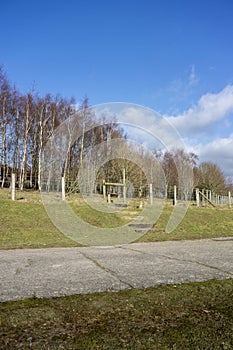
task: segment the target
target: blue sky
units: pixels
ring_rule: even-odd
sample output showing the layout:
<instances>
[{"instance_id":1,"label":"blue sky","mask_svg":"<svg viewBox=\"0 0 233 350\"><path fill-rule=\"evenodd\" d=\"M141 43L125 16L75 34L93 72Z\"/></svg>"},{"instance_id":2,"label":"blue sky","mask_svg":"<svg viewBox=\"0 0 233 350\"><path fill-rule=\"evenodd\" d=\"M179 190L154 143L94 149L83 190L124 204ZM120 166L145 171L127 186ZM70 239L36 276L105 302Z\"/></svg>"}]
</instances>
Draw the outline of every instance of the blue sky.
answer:
<instances>
[{"instance_id":1,"label":"blue sky","mask_svg":"<svg viewBox=\"0 0 233 350\"><path fill-rule=\"evenodd\" d=\"M232 176L233 172L233 16L233 0L203 0L187 1L117 0L81 1L77 0L55 1L51 0L29 1L13 1L1 2L0 20L1 24L0 47L0 63L3 64L10 80L23 92L28 92L34 83L37 90L43 95L48 92L54 94L59 93L67 97L74 96L78 103L86 94L92 104L120 101L139 104L153 109L169 120L178 130L185 141L188 148L198 154L201 160L209 160L219 163L227 176Z\"/></svg>"}]
</instances>

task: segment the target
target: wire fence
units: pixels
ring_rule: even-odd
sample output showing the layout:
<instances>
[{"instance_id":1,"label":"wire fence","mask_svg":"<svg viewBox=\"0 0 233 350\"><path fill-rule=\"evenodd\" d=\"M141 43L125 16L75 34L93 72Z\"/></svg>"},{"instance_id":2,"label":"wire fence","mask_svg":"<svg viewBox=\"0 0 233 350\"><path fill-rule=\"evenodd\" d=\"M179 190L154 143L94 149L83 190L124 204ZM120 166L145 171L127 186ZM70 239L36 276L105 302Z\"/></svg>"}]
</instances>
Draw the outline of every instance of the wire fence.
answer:
<instances>
[{"instance_id":1,"label":"wire fence","mask_svg":"<svg viewBox=\"0 0 233 350\"><path fill-rule=\"evenodd\" d=\"M122 187L118 184L108 184L108 192L105 185L98 189L95 187L95 193L103 194L104 199L106 195L113 196L119 195L135 198L141 198L148 199L149 204L154 199L160 199L162 198L170 200L173 205L179 205L179 202L185 201L189 201L198 207L224 207L233 208L233 198L230 191L226 194L219 194L207 189L200 189L196 188L192 191L186 191L179 189L176 185L165 188L166 187L161 188L150 184L146 187L130 189L129 185L126 180ZM48 191L52 191L61 192L61 196L64 201L70 190L66 186L64 178L56 179L56 184L52 183L49 184ZM15 200L15 191L18 187L17 178L13 173L9 182L9 186L12 192L12 199ZM36 179L32 182L32 178L33 177L26 179L29 189L31 185ZM76 187L78 194L79 189Z\"/></svg>"}]
</instances>

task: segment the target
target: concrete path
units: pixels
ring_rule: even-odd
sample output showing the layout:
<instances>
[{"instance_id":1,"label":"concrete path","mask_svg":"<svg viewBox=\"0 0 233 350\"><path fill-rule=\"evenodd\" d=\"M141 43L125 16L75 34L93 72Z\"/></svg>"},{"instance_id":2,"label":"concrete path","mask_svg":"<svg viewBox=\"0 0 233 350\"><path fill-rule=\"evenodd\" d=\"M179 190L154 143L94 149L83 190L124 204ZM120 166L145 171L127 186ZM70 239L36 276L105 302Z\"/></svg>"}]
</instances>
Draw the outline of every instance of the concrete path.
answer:
<instances>
[{"instance_id":1,"label":"concrete path","mask_svg":"<svg viewBox=\"0 0 233 350\"><path fill-rule=\"evenodd\" d=\"M0 301L16 300L33 297L47 297L107 291L115 291L133 288L144 288L157 285L182 283L192 281L203 281L211 279L220 279L233 278L233 237L228 238L187 241L175 241L152 243L141 243L107 247L63 248L41 249L4 250L0 251Z\"/></svg>"}]
</instances>

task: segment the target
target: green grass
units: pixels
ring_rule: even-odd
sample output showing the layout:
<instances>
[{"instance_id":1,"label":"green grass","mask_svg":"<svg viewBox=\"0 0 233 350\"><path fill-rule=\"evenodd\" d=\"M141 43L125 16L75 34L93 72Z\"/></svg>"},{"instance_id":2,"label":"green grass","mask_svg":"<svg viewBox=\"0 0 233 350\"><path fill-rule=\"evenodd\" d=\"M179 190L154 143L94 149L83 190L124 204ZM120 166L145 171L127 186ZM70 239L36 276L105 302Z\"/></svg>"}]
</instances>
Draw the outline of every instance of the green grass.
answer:
<instances>
[{"instance_id":1,"label":"green grass","mask_svg":"<svg viewBox=\"0 0 233 350\"><path fill-rule=\"evenodd\" d=\"M74 196L70 199L69 197L68 202L75 213L85 221L92 225L97 227L108 228L122 226L126 224L128 220L124 220L118 213L107 213L103 211L99 211L91 207L83 200L78 196Z\"/></svg>"},{"instance_id":2,"label":"green grass","mask_svg":"<svg viewBox=\"0 0 233 350\"><path fill-rule=\"evenodd\" d=\"M221 349L225 350L233 348L233 279L222 281L212 281L201 283L196 283L127 291L45 299L30 299L14 302L0 303L0 349L41 349L52 350L66 349L178 349ZM3 189L0 193L0 249L19 248L29 248L69 246L79 245L62 234L54 227L47 215L41 202L39 193L34 192L17 192L17 201L11 202L9 191ZM228 209L219 210L208 208L198 208L191 206L182 222L175 231L169 234L163 233L172 210L172 206L167 205L164 210L154 229L141 237L140 241L153 241L181 239L192 239L225 236L233 236L233 211ZM71 207L83 218L96 226L107 227L121 225L127 219L117 214L103 214L91 209L86 204L73 202ZM132 208L135 212L138 208Z\"/></svg>"},{"instance_id":3,"label":"green grass","mask_svg":"<svg viewBox=\"0 0 233 350\"><path fill-rule=\"evenodd\" d=\"M194 239L198 239L222 237L233 236L233 209L214 209L205 207L199 208L191 205L188 210L184 218L175 230L170 233L164 233L165 229L173 208L172 206L165 206L161 215L158 221L153 229L139 239L138 241L145 242L160 241L173 240Z\"/></svg>"},{"instance_id":4,"label":"green grass","mask_svg":"<svg viewBox=\"0 0 233 350\"><path fill-rule=\"evenodd\" d=\"M44 349L48 350L71 349L157 349L173 349L181 350L194 349L229 350L233 348L233 279L229 280L166 286L141 290L124 291L115 293L105 293L46 299L30 299L14 302L0 303L0 346L1 350L10 349Z\"/></svg>"},{"instance_id":5,"label":"green grass","mask_svg":"<svg viewBox=\"0 0 233 350\"><path fill-rule=\"evenodd\" d=\"M40 198L39 192L17 192L16 201L11 201L9 190L0 190L0 249L22 248L61 247L79 246L79 244L61 233L52 223L47 215ZM140 237L139 241L147 242L171 240L194 239L233 236L233 209L224 209L198 208L194 206L190 206L183 220L173 232L169 234L164 232L171 213L173 208L171 205L166 205L153 230ZM119 213L104 213L91 208L77 197L69 199L71 206L76 213L86 221L93 225L100 227L111 227L122 226L130 219L130 215L141 214L134 202L129 209L125 209Z\"/></svg>"},{"instance_id":6,"label":"green grass","mask_svg":"<svg viewBox=\"0 0 233 350\"><path fill-rule=\"evenodd\" d=\"M77 246L78 244L62 234L51 222L40 200L39 193L29 193L25 192L21 193L17 193L17 201L11 201L9 192L6 190L0 190L0 249L21 248L33 248L54 247Z\"/></svg>"},{"instance_id":7,"label":"green grass","mask_svg":"<svg viewBox=\"0 0 233 350\"><path fill-rule=\"evenodd\" d=\"M79 244L63 234L53 225L44 208L41 200L39 192L23 191L25 192L17 192L16 198L15 202L11 200L9 190L0 190L0 249L23 248L63 247L80 246ZM91 208L83 201L79 197L78 201L71 201L70 203L73 210L78 215L84 220L95 226L103 228L121 226L127 223L120 215L113 213L104 213Z\"/></svg>"}]
</instances>

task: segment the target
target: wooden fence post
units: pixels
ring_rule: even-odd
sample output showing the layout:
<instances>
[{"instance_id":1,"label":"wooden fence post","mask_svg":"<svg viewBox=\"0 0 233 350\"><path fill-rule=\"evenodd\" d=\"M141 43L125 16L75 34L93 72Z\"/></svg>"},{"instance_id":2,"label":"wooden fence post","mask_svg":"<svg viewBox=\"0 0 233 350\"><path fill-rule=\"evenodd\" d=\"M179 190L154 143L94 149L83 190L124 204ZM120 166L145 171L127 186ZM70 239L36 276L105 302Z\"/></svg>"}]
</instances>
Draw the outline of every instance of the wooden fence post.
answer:
<instances>
[{"instance_id":1,"label":"wooden fence post","mask_svg":"<svg viewBox=\"0 0 233 350\"><path fill-rule=\"evenodd\" d=\"M205 197L204 199L205 194L205 190L203 188L201 192L202 192L202 200L204 206L205 204Z\"/></svg>"},{"instance_id":2,"label":"wooden fence post","mask_svg":"<svg viewBox=\"0 0 233 350\"><path fill-rule=\"evenodd\" d=\"M176 206L177 204L177 188L175 184L174 187L174 194L173 205Z\"/></svg>"},{"instance_id":3,"label":"wooden fence post","mask_svg":"<svg viewBox=\"0 0 233 350\"><path fill-rule=\"evenodd\" d=\"M65 179L66 178L62 177L62 199L64 202L65 198Z\"/></svg>"},{"instance_id":4,"label":"wooden fence post","mask_svg":"<svg viewBox=\"0 0 233 350\"><path fill-rule=\"evenodd\" d=\"M197 207L200 207L200 201L199 188L196 188L196 203Z\"/></svg>"},{"instance_id":5,"label":"wooden fence post","mask_svg":"<svg viewBox=\"0 0 233 350\"><path fill-rule=\"evenodd\" d=\"M105 180L103 180L103 194L104 200L106 197L106 189Z\"/></svg>"},{"instance_id":6,"label":"wooden fence post","mask_svg":"<svg viewBox=\"0 0 233 350\"><path fill-rule=\"evenodd\" d=\"M11 198L14 202L15 198L15 175L13 172L12 174L11 189Z\"/></svg>"},{"instance_id":7,"label":"wooden fence post","mask_svg":"<svg viewBox=\"0 0 233 350\"><path fill-rule=\"evenodd\" d=\"M209 200L212 201L212 193L210 189L209 192Z\"/></svg>"},{"instance_id":8,"label":"wooden fence post","mask_svg":"<svg viewBox=\"0 0 233 350\"><path fill-rule=\"evenodd\" d=\"M151 183L149 186L149 193L150 201L150 205L153 205L153 187Z\"/></svg>"},{"instance_id":9,"label":"wooden fence post","mask_svg":"<svg viewBox=\"0 0 233 350\"><path fill-rule=\"evenodd\" d=\"M231 193L229 190L228 195L228 200L229 208L231 208Z\"/></svg>"},{"instance_id":10,"label":"wooden fence post","mask_svg":"<svg viewBox=\"0 0 233 350\"><path fill-rule=\"evenodd\" d=\"M127 202L126 201L126 181L125 168L123 168L123 203Z\"/></svg>"}]
</instances>

